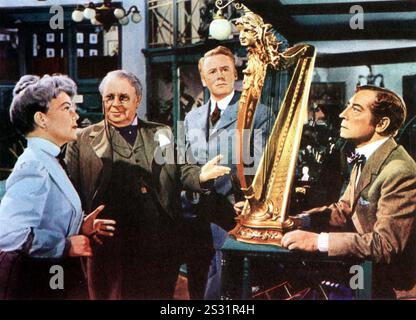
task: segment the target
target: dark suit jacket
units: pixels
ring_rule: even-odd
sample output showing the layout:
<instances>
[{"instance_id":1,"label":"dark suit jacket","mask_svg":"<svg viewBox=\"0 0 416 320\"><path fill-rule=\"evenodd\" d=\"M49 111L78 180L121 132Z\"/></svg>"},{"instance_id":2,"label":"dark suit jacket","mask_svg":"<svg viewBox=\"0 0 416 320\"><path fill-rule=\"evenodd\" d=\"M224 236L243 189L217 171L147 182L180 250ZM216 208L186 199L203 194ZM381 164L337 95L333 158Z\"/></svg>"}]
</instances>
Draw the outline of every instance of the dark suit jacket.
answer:
<instances>
[{"instance_id":1,"label":"dark suit jacket","mask_svg":"<svg viewBox=\"0 0 416 320\"><path fill-rule=\"evenodd\" d=\"M157 133L164 132L169 138L170 128L160 124L139 120L138 129L142 136L145 150L145 157L148 163L147 169L153 179L152 190L158 205L171 220L173 226L180 225L181 218L180 197L180 192L183 188L198 192L203 192L199 182L200 167L191 165L177 165L170 155L174 149L173 143L163 146L159 143L162 141L157 138ZM107 137L104 122L100 122L81 131L76 142L70 143L67 148L65 160L67 165L69 175L80 196L83 206L88 214L100 204L105 204L107 191L111 189L110 180L118 177L111 177L112 167L113 167L111 146ZM105 264L101 263L93 267L95 255L89 262L87 270L90 295L93 298L99 297L106 298L121 298L117 294L98 292L98 288L106 288L100 284L108 280L104 276L100 278L98 268L105 269ZM165 162L160 161L162 155L166 155ZM110 260L116 258L108 256ZM105 241L111 242L112 238ZM100 257L101 252L104 248L100 248Z\"/></svg>"},{"instance_id":2,"label":"dark suit jacket","mask_svg":"<svg viewBox=\"0 0 416 320\"><path fill-rule=\"evenodd\" d=\"M99 204L96 199L102 199L102 195L109 187L109 180L112 169L110 145L105 132L104 121L81 130L77 141L68 145L65 158L68 174L80 195L85 213L92 212ZM173 143L164 147L160 147L155 135L158 130L163 130L170 133L170 128L162 124L139 120L139 129L144 140L145 154L156 188L155 193L160 204L165 211L173 220L180 216L180 190L184 188L192 191L203 192L199 182L200 167L192 165L178 165L174 162L172 163L155 161L155 157L158 153L169 154L165 149L174 148Z\"/></svg>"},{"instance_id":3,"label":"dark suit jacket","mask_svg":"<svg viewBox=\"0 0 416 320\"><path fill-rule=\"evenodd\" d=\"M397 297L408 295L416 296L416 224L415 220L416 208L416 164L403 147L397 145L391 137L377 149L370 157L363 168L356 189L354 178L356 168L352 171L350 183L339 202L327 207L313 209L307 212L311 215L312 226L318 227L331 226L336 232L329 232L329 256L352 256L375 261L375 276L373 285L375 297L388 297L393 288Z\"/></svg>"}]
</instances>

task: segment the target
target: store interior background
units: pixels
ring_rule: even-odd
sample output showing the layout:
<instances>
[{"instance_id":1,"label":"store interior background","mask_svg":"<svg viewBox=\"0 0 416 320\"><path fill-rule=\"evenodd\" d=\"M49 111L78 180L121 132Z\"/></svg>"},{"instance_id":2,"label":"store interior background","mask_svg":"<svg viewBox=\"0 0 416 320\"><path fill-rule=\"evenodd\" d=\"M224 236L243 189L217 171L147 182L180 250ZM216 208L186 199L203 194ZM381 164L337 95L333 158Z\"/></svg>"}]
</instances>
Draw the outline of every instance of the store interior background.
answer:
<instances>
[{"instance_id":1,"label":"store interior background","mask_svg":"<svg viewBox=\"0 0 416 320\"><path fill-rule=\"evenodd\" d=\"M140 117L169 124L175 132L177 120L183 120L188 111L199 106L209 98L200 81L197 62L204 52L220 44L230 47L235 53L240 78L235 87L241 88L242 71L246 61L246 50L239 45L238 32L234 29L229 39L220 42L208 37L208 27L212 19L215 6L213 0L136 0L112 1L127 9L136 4L142 16L142 21L124 26L114 25L108 33L86 21L78 24L71 19L72 11L80 4L84 5L89 1L65 0L48 1L28 0L15 2L0 0L0 199L4 189L4 183L25 143L8 122L8 111L14 85L19 77L27 73L43 74L57 72L67 74L77 82L83 102L79 104L80 126L86 126L102 119L98 85L105 73L114 69L123 68L136 74L143 83L143 98L138 113ZM358 83L365 84L373 74L376 86L381 84L403 96L408 106L408 116L405 128L399 135L399 140L416 159L416 120L416 5L415 1L287 0L247 0L241 2L263 17L291 45L302 42L316 46L318 54L309 103L309 118L304 130L297 171L297 187L309 186L310 194L306 197L301 194L292 201L296 211L333 200L339 196L348 173L343 150L330 154L329 147L337 142L339 114ZM350 12L351 5L359 2L364 10L364 29L352 30L349 22L354 15ZM64 29L51 29L48 25L53 14L49 11L52 5L62 6L64 13ZM238 17L239 13L231 4L225 11L230 20ZM309 177L304 177L302 170L306 165L309 169Z\"/></svg>"}]
</instances>

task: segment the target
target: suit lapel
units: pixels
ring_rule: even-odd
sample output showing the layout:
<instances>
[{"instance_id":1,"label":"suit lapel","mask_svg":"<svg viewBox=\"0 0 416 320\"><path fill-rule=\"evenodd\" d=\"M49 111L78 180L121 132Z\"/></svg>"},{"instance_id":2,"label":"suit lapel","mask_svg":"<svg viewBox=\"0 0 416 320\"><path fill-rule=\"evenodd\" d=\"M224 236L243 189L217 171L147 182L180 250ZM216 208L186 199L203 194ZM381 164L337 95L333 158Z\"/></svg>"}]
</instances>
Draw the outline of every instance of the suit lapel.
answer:
<instances>
[{"instance_id":1,"label":"suit lapel","mask_svg":"<svg viewBox=\"0 0 416 320\"><path fill-rule=\"evenodd\" d=\"M218 130L223 129L228 127L237 120L237 112L238 104L234 104L228 106L221 117L218 124L215 129L215 131Z\"/></svg>"},{"instance_id":2,"label":"suit lapel","mask_svg":"<svg viewBox=\"0 0 416 320\"><path fill-rule=\"evenodd\" d=\"M105 128L104 121L98 124L99 128L95 131L90 133L89 137L90 139L90 144L94 152L97 157L90 160L95 162L93 166L95 168L96 174L92 178L96 180L91 182L93 186L98 186L94 188L96 191L92 198L95 198L99 192L106 189L111 178L112 166L112 153L110 144L108 140Z\"/></svg>"},{"instance_id":3,"label":"suit lapel","mask_svg":"<svg viewBox=\"0 0 416 320\"><path fill-rule=\"evenodd\" d=\"M210 138L215 135L217 134L217 133L220 129L224 129L228 127L232 124L237 121L237 117L239 102L240 94L236 91L232 99L223 114L222 114L220 119L217 125L210 133Z\"/></svg>"},{"instance_id":4,"label":"suit lapel","mask_svg":"<svg viewBox=\"0 0 416 320\"><path fill-rule=\"evenodd\" d=\"M358 170L357 169L357 165L354 165L351 172L350 190L349 195L349 200L351 207L353 206L355 197L356 186L356 182Z\"/></svg>"},{"instance_id":5,"label":"suit lapel","mask_svg":"<svg viewBox=\"0 0 416 320\"><path fill-rule=\"evenodd\" d=\"M186 120L186 149L191 155L188 154L187 157L191 157L193 161L200 163L206 163L205 155L207 155L208 145L207 143L208 139L208 132L209 128L208 119L208 114L210 102L207 102L188 114Z\"/></svg>"},{"instance_id":6,"label":"suit lapel","mask_svg":"<svg viewBox=\"0 0 416 320\"><path fill-rule=\"evenodd\" d=\"M392 151L397 147L397 143L395 142L393 138L389 138L386 142L381 145L370 157L366 162L363 168L358 182L357 189L354 185L355 192L354 190L354 200L352 204L353 208L360 195L363 190L370 184L372 180L372 176L376 176L379 172L383 164Z\"/></svg>"},{"instance_id":7,"label":"suit lapel","mask_svg":"<svg viewBox=\"0 0 416 320\"><path fill-rule=\"evenodd\" d=\"M51 156L47 155L43 152L41 152L40 155L45 163L49 163L51 164L48 168L49 175L56 185L61 191L63 194L77 211L82 212L81 205L79 196L68 177L63 169L58 162L51 162Z\"/></svg>"},{"instance_id":8,"label":"suit lapel","mask_svg":"<svg viewBox=\"0 0 416 320\"><path fill-rule=\"evenodd\" d=\"M209 121L210 101L208 101L208 102L197 109L196 117L191 120L195 122L192 124L192 128L196 129L201 130L206 133L206 138L208 137L209 123Z\"/></svg>"},{"instance_id":9,"label":"suit lapel","mask_svg":"<svg viewBox=\"0 0 416 320\"><path fill-rule=\"evenodd\" d=\"M139 119L139 125L138 123L139 130L139 134L140 134L142 138L145 151L145 157L147 162L148 168L151 173L152 170L152 165L155 154L156 149L159 145L159 141L155 140L155 137L156 129L151 127L148 127L145 122Z\"/></svg>"}]
</instances>

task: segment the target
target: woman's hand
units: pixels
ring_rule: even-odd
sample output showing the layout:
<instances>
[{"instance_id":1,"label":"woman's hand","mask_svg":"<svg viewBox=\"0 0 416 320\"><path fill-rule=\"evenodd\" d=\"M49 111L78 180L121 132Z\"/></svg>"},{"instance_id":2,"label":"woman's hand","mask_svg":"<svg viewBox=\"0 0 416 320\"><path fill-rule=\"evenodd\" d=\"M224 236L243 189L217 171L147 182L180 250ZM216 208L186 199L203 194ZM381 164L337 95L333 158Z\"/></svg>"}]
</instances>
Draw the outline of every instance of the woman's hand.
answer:
<instances>
[{"instance_id":1,"label":"woman's hand","mask_svg":"<svg viewBox=\"0 0 416 320\"><path fill-rule=\"evenodd\" d=\"M231 169L229 167L216 165L223 157L222 155L219 155L214 158L206 163L201 169L200 176L199 175L200 180L200 184L216 178L230 173Z\"/></svg>"},{"instance_id":2,"label":"woman's hand","mask_svg":"<svg viewBox=\"0 0 416 320\"><path fill-rule=\"evenodd\" d=\"M93 238L95 242L99 244L103 244L102 240L98 237L99 235L103 236L112 237L114 234L116 221L112 220L104 219L97 219L98 214L104 209L105 205L101 205L98 207L84 219L81 229L82 234Z\"/></svg>"},{"instance_id":3,"label":"woman's hand","mask_svg":"<svg viewBox=\"0 0 416 320\"><path fill-rule=\"evenodd\" d=\"M84 256L89 257L93 256L89 238L83 235L76 235L69 238L70 243L69 256L71 257L75 257Z\"/></svg>"}]
</instances>

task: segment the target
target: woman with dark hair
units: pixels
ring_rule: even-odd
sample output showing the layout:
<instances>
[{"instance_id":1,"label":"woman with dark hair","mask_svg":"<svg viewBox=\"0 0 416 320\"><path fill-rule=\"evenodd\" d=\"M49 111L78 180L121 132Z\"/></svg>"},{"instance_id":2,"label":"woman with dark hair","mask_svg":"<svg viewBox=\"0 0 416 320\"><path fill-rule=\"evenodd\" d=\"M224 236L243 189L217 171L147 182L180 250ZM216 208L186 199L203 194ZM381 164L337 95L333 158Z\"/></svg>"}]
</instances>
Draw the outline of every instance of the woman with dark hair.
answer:
<instances>
[{"instance_id":1,"label":"woman with dark hair","mask_svg":"<svg viewBox=\"0 0 416 320\"><path fill-rule=\"evenodd\" d=\"M84 219L80 200L77 193L57 158L63 145L70 141L76 140L77 119L79 118L72 100L76 92L76 85L70 78L60 75L38 77L31 75L26 75L19 80L13 92L13 99L10 109L11 123L28 139L27 147L16 163L12 173L6 183L6 193L0 205L0 299L48 299L68 297L68 273L71 273L74 260L64 258L71 257L92 256L89 237L93 237L98 242L102 241L96 236L113 236L115 221L95 219L104 206L100 206ZM61 277L52 278L60 269ZM63 269L58 268L50 269L54 265L60 265Z\"/></svg>"}]
</instances>

